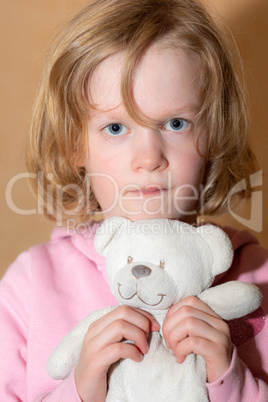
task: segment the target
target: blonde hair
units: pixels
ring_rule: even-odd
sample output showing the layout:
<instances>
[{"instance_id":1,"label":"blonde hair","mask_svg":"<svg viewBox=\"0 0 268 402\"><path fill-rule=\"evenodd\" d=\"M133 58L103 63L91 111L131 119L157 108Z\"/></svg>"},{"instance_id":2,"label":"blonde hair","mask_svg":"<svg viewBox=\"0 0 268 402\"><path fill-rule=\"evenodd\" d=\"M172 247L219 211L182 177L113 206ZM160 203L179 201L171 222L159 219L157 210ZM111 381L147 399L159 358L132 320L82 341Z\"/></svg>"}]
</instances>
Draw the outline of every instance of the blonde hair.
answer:
<instances>
[{"instance_id":1,"label":"blonde hair","mask_svg":"<svg viewBox=\"0 0 268 402\"><path fill-rule=\"evenodd\" d=\"M202 214L212 214L224 210L227 204L229 191L238 182L249 177L256 167L255 159L248 143L248 117L245 93L237 66L239 59L235 46L229 35L220 31L203 7L198 3L192 0L92 0L77 16L70 21L52 48L41 82L34 112L27 155L28 169L37 175L31 182L32 190L41 198L47 215L55 216L55 207L58 202L65 218L73 214L78 222L86 222L100 208L94 194L88 190L85 169L77 167L77 161L83 160L88 146L88 136L86 123L94 106L90 99L90 79L96 67L106 58L120 51L125 51L125 62L121 82L122 98L127 111L134 120L144 125L154 124L146 118L137 107L132 95L133 76L140 59L148 47L158 42L166 46L172 46L197 53L201 60L199 83L202 108L196 118L197 122L203 120L207 128L207 140L206 169L202 194Z\"/></svg>"}]
</instances>

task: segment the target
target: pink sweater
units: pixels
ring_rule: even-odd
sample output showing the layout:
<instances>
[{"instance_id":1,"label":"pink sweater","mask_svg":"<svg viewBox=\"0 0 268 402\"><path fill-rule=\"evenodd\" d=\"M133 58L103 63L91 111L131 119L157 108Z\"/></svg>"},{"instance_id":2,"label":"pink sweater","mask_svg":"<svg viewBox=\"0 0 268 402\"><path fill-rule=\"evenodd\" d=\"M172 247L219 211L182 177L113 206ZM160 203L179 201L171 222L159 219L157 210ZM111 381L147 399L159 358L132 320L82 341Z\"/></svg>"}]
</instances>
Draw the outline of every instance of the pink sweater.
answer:
<instances>
[{"instance_id":1,"label":"pink sweater","mask_svg":"<svg viewBox=\"0 0 268 402\"><path fill-rule=\"evenodd\" d=\"M95 309L117 304L109 289L105 276L104 259L95 252L93 245L96 224L88 232L81 235L74 232L67 234L65 229L55 229L50 242L32 247L29 251L22 253L9 269L0 284L0 400L5 402L14 401L48 401L81 402L77 392L73 373L64 381L56 381L50 378L46 371L46 362L51 352L59 342L78 322ZM218 381L207 385L210 400L215 402L268 401L268 327L264 317L268 312L268 251L258 245L256 239L247 232L238 232L234 229L228 227L226 230L232 241L235 251L235 257L232 267L222 278L218 278L218 283L236 279L253 283L259 286L264 295L262 308L245 319L235 320L230 324L235 346L230 368Z\"/></svg>"}]
</instances>

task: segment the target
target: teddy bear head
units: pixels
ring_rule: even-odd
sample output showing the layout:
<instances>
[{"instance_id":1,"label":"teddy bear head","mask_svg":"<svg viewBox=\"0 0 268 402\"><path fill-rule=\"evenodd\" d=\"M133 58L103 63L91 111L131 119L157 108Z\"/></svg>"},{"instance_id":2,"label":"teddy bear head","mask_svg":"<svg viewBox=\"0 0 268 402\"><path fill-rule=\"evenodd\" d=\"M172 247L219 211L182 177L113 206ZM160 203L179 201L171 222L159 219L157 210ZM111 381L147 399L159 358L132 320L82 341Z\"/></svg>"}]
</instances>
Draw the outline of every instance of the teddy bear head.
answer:
<instances>
[{"instance_id":1,"label":"teddy bear head","mask_svg":"<svg viewBox=\"0 0 268 402\"><path fill-rule=\"evenodd\" d=\"M228 269L232 261L233 253L230 241L226 234L219 228L213 225L205 225L197 227L175 220L159 219L142 220L133 222L121 217L116 217L105 220L96 233L94 241L94 246L97 252L106 257L106 272L111 291L120 304L126 304L130 306L151 310L167 309L173 304L186 297L192 295L196 296L209 287L213 283L215 276L224 272Z\"/></svg>"}]
</instances>

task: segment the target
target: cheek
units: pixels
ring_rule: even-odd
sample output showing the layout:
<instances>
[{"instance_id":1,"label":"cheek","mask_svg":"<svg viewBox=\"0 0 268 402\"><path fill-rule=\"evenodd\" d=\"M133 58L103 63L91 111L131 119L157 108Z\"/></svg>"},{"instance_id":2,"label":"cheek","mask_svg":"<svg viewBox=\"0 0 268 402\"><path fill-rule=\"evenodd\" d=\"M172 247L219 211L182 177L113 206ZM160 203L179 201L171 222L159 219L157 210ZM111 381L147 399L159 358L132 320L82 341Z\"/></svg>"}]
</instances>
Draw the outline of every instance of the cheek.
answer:
<instances>
[{"instance_id":1,"label":"cheek","mask_svg":"<svg viewBox=\"0 0 268 402\"><path fill-rule=\"evenodd\" d=\"M173 166L175 167L175 176L176 174L178 184L185 185L193 186L197 187L201 184L203 179L205 168L205 159L199 155L195 150L191 152L179 152L174 155L174 162Z\"/></svg>"},{"instance_id":2,"label":"cheek","mask_svg":"<svg viewBox=\"0 0 268 402\"><path fill-rule=\"evenodd\" d=\"M116 181L114 180L112 176L104 173L90 173L90 185L93 192L103 212L104 211L109 211L114 209L117 203L119 191Z\"/></svg>"},{"instance_id":3,"label":"cheek","mask_svg":"<svg viewBox=\"0 0 268 402\"><path fill-rule=\"evenodd\" d=\"M90 185L93 192L97 200L100 205L102 210L109 210L114 208L118 200L120 188L120 176L118 172L122 171L122 169L119 165L116 158L112 157L109 153L109 157L104 151L99 153L94 153L94 155L85 162L85 167L90 179Z\"/></svg>"},{"instance_id":4,"label":"cheek","mask_svg":"<svg viewBox=\"0 0 268 402\"><path fill-rule=\"evenodd\" d=\"M205 156L206 152L206 138L205 134L201 133L198 140L197 147L193 141L186 149L184 156L182 156L183 168L184 171L189 184L195 185L196 187L202 184L205 171L206 160Z\"/></svg>"},{"instance_id":5,"label":"cheek","mask_svg":"<svg viewBox=\"0 0 268 402\"><path fill-rule=\"evenodd\" d=\"M199 185L202 183L204 175L205 169L205 159L199 155L196 155L196 157L192 159L192 173L193 177L192 177L196 184Z\"/></svg>"},{"instance_id":6,"label":"cheek","mask_svg":"<svg viewBox=\"0 0 268 402\"><path fill-rule=\"evenodd\" d=\"M89 151L87 157L85 161L85 168L88 173L102 173L109 174L115 177L120 170L120 166L122 158L122 151L118 148L114 149L110 141L99 139L93 138L89 140Z\"/></svg>"}]
</instances>

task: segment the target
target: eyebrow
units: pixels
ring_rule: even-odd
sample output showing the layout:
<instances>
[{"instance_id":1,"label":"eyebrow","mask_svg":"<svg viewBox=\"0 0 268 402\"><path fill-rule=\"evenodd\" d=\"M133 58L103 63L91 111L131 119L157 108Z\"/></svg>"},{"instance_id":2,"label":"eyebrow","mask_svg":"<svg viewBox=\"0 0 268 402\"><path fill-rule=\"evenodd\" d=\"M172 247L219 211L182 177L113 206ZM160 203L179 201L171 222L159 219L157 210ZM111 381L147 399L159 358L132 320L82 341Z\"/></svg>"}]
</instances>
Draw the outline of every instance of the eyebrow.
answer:
<instances>
[{"instance_id":1,"label":"eyebrow","mask_svg":"<svg viewBox=\"0 0 268 402\"><path fill-rule=\"evenodd\" d=\"M145 115L144 114L145 119L151 120L157 126L161 125L161 124L169 119L177 117L182 117L181 115L185 113L193 113L195 114L193 118L194 119L200 110L201 106L198 102L189 102L180 105L176 105L176 108L167 110L161 113L162 117L161 118L153 119ZM93 118L107 120L103 123L107 123L112 122L125 122L123 121L129 119L134 122L136 121L127 113L124 107L122 101L119 105L114 108L110 109L104 110L93 109L93 113L89 119L90 120L95 119Z\"/></svg>"},{"instance_id":2,"label":"eyebrow","mask_svg":"<svg viewBox=\"0 0 268 402\"><path fill-rule=\"evenodd\" d=\"M198 103L186 103L181 105L180 105L173 109L170 109L164 114L175 115L185 112L198 112L202 106ZM96 115L105 116L109 115L110 118L116 118L119 113L121 113L125 114L129 116L126 110L124 109L119 111L118 108L123 105L121 104L116 107L111 109L103 110L93 109L93 115Z\"/></svg>"}]
</instances>

